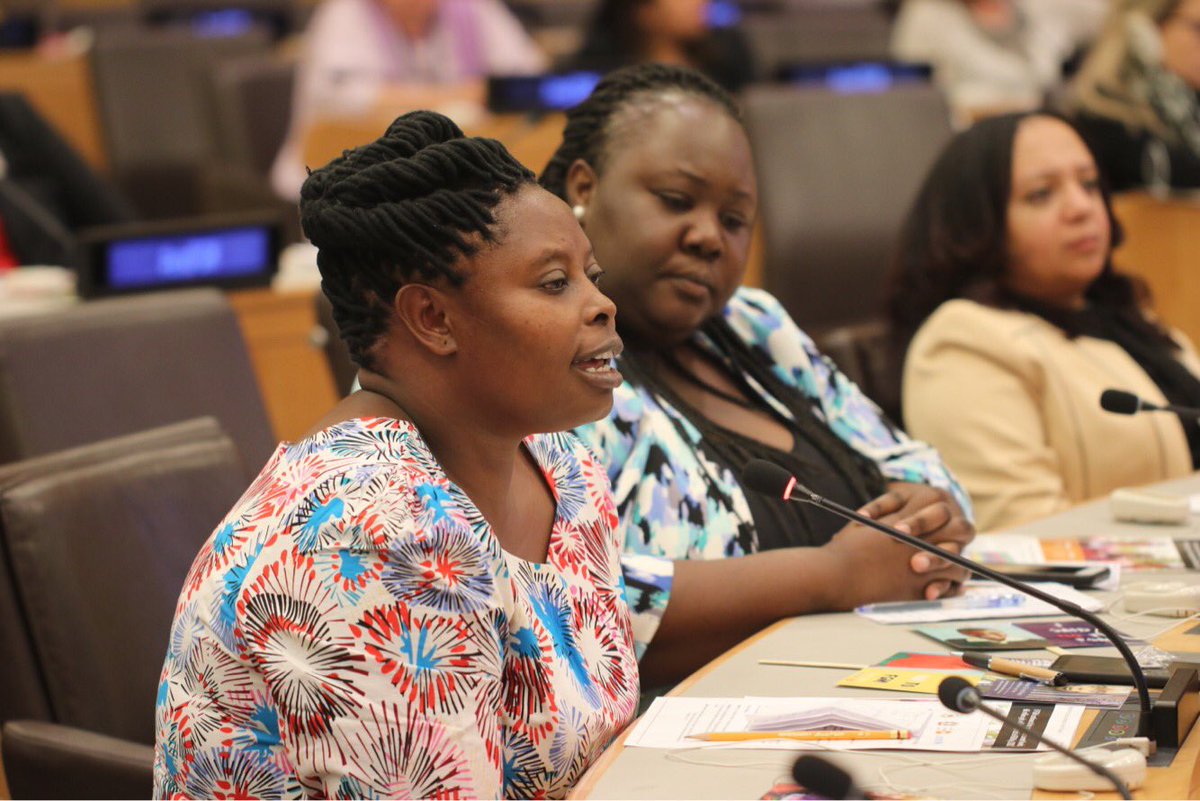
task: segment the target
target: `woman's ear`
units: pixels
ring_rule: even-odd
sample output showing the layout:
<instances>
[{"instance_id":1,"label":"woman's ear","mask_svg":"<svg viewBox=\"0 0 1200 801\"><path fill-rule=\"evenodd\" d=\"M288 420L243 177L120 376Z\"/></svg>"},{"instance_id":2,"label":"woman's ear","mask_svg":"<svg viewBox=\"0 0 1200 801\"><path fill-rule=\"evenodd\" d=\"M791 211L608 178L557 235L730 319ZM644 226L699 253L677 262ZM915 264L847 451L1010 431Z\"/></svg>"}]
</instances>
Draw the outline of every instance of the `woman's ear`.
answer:
<instances>
[{"instance_id":1,"label":"woman's ear","mask_svg":"<svg viewBox=\"0 0 1200 801\"><path fill-rule=\"evenodd\" d=\"M416 342L437 356L447 356L457 352L457 347L445 294L436 288L425 284L413 283L402 286L397 292L393 302L393 308L399 322L410 334Z\"/></svg>"},{"instance_id":2,"label":"woman's ear","mask_svg":"<svg viewBox=\"0 0 1200 801\"><path fill-rule=\"evenodd\" d=\"M571 205L576 217L582 223L588 207L593 198L598 178L592 166L582 159L576 159L568 168L565 184L567 202Z\"/></svg>"}]
</instances>

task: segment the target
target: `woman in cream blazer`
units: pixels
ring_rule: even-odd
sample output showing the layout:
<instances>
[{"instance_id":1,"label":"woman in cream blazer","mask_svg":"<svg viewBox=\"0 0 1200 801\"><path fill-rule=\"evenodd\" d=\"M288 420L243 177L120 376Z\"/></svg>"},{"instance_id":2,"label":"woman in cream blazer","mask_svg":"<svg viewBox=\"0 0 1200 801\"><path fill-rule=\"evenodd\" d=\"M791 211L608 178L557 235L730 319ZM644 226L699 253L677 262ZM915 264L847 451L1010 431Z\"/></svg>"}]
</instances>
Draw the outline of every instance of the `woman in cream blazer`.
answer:
<instances>
[{"instance_id":1,"label":"woman in cream blazer","mask_svg":"<svg viewBox=\"0 0 1200 801\"><path fill-rule=\"evenodd\" d=\"M1168 414L1116 415L1101 410L1098 397L1107 388L1122 388L1155 403L1166 403L1164 395L1129 353L1113 342L1086 336L1068 338L1064 331L1033 313L993 308L959 298L944 303L923 326L911 344L905 365L903 401L909 432L935 445L972 497L980 530L989 530L1048 515L1118 488L1187 475L1192 469L1192 460L1179 418ZM1195 355L1188 348L1181 353L1192 370L1200 372Z\"/></svg>"},{"instance_id":2,"label":"woman in cream blazer","mask_svg":"<svg viewBox=\"0 0 1200 801\"><path fill-rule=\"evenodd\" d=\"M1118 488L1187 475L1193 470L1200 447L1200 429L1187 433L1178 418L1168 414L1116 415L1101 410L1098 397L1106 388L1119 388L1158 403L1200 404L1200 361L1187 341L1157 325L1141 305L1138 284L1113 270L1109 257L1119 233L1089 150L1072 128L1056 116L1011 115L986 121L956 137L935 165L905 224L891 311L899 330L912 335L904 367L903 408L909 433L934 445L971 495L981 530L1001 528L1046 515Z\"/></svg>"}]
</instances>

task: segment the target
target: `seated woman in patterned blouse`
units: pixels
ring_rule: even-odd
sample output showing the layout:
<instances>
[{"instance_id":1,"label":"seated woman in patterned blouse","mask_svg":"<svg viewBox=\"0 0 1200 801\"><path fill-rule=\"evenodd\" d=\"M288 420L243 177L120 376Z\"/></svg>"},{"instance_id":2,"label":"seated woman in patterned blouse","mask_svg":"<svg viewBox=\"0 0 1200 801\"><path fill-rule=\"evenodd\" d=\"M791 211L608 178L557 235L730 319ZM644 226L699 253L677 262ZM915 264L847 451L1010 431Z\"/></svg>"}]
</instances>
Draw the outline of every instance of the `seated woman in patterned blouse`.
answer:
<instances>
[{"instance_id":1,"label":"seated woman in patterned blouse","mask_svg":"<svg viewBox=\"0 0 1200 801\"><path fill-rule=\"evenodd\" d=\"M639 689L629 613L623 594L615 511L604 473L575 435L537 433L565 430L607 414L619 379L609 360L620 351L612 303L596 287L601 271L571 212L495 141L464 138L452 121L427 111L399 118L382 137L313 172L302 189L301 224L316 247L326 293L360 371L363 389L343 401L300 442L283 444L200 551L178 603L157 701L156 797L560 797L633 714Z\"/></svg>"},{"instance_id":2,"label":"seated woman in patterned blouse","mask_svg":"<svg viewBox=\"0 0 1200 801\"><path fill-rule=\"evenodd\" d=\"M634 604L635 614L663 616L640 666L646 687L678 678L760 628L788 615L850 608L869 601L941 596L964 577L961 571L819 510L743 491L738 477L749 460L762 457L784 465L819 493L956 550L971 539L974 529L963 514L968 502L935 451L901 433L819 352L770 294L739 287L744 275L758 199L752 157L734 100L702 75L683 68L649 64L612 73L569 115L562 143L539 181L572 205L608 275L603 290L617 302L619 330L628 347L618 363L624 377L609 418L579 431L609 470L627 552L676 559L673 582Z\"/></svg>"}]
</instances>

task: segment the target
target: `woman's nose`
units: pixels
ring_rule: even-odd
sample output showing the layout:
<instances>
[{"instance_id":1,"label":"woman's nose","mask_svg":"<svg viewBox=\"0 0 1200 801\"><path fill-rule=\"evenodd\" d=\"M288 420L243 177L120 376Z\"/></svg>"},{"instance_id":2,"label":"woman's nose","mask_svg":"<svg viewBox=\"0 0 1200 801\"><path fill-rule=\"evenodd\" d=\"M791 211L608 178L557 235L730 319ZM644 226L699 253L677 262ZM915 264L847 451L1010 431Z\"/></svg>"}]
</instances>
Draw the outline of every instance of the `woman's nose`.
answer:
<instances>
[{"instance_id":1,"label":"woman's nose","mask_svg":"<svg viewBox=\"0 0 1200 801\"><path fill-rule=\"evenodd\" d=\"M617 309L615 303L595 284L590 282L590 294L586 302L586 319L591 323L608 324L615 319Z\"/></svg>"},{"instance_id":2,"label":"woman's nose","mask_svg":"<svg viewBox=\"0 0 1200 801\"><path fill-rule=\"evenodd\" d=\"M684 235L684 245L687 250L706 260L714 260L722 254L723 246L719 222L713 215L702 214L693 219Z\"/></svg>"}]
</instances>

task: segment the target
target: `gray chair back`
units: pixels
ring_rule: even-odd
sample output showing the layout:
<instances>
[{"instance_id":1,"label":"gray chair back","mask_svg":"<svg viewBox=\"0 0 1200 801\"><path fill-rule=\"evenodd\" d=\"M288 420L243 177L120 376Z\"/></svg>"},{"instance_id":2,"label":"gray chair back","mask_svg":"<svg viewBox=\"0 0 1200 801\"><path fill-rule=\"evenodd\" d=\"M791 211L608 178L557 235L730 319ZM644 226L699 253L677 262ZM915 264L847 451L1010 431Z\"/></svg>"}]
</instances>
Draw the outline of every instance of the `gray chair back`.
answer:
<instances>
[{"instance_id":1,"label":"gray chair back","mask_svg":"<svg viewBox=\"0 0 1200 801\"><path fill-rule=\"evenodd\" d=\"M201 545L246 487L249 479L233 444L213 418L202 418L165 428L104 441L0 468L0 572L0 611L6 667L0 694L0 717L47 720L140 743L153 743L153 702L174 612L184 578Z\"/></svg>"},{"instance_id":2,"label":"gray chair back","mask_svg":"<svg viewBox=\"0 0 1200 801\"><path fill-rule=\"evenodd\" d=\"M186 31L167 28L142 28L132 31L112 31L98 36L92 52L93 77L111 166L115 173L162 164L193 164L215 159L219 154L209 74L221 60L267 51L270 36L262 30L231 38L199 38Z\"/></svg>"},{"instance_id":3,"label":"gray chair back","mask_svg":"<svg viewBox=\"0 0 1200 801\"><path fill-rule=\"evenodd\" d=\"M215 416L234 439L250 471L255 473L274 450L275 441L235 314L224 294L214 289L195 289L94 301L40 316L0 321L0 463L10 462L200 416Z\"/></svg>"},{"instance_id":4,"label":"gray chair back","mask_svg":"<svg viewBox=\"0 0 1200 801\"><path fill-rule=\"evenodd\" d=\"M912 84L873 94L838 94L824 89L775 86L751 88L743 101L747 125L757 164L765 250L763 285L780 299L801 326L812 333L876 316L881 312L886 274L901 221L929 167L951 135L948 109L940 93L929 84Z\"/></svg>"},{"instance_id":5,"label":"gray chair back","mask_svg":"<svg viewBox=\"0 0 1200 801\"><path fill-rule=\"evenodd\" d=\"M889 60L891 22L885 10L878 6L837 6L826 4L817 7L784 9L766 13L751 13L746 15L741 25L760 77L766 80L773 80L780 71L789 66L829 62Z\"/></svg>"},{"instance_id":6,"label":"gray chair back","mask_svg":"<svg viewBox=\"0 0 1200 801\"><path fill-rule=\"evenodd\" d=\"M247 56L218 64L213 75L219 143L223 152L229 160L265 178L285 139L290 121L295 67L292 63L268 56Z\"/></svg>"}]
</instances>

